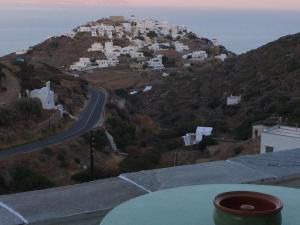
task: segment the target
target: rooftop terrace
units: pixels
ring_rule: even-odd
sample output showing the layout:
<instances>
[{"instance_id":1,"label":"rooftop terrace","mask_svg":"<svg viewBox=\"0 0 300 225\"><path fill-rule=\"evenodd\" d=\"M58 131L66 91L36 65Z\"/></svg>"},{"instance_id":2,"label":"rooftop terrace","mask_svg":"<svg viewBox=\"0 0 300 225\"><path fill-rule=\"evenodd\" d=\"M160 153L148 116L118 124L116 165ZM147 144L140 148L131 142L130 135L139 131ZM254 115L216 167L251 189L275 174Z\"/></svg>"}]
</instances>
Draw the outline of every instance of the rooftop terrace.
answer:
<instances>
[{"instance_id":1,"label":"rooftop terrace","mask_svg":"<svg viewBox=\"0 0 300 225\"><path fill-rule=\"evenodd\" d=\"M264 133L266 133L278 135L293 137L300 138L300 128L285 126L277 126L273 127L264 131Z\"/></svg>"},{"instance_id":2,"label":"rooftop terrace","mask_svg":"<svg viewBox=\"0 0 300 225\"><path fill-rule=\"evenodd\" d=\"M251 155L241 156L224 161L218 161L193 165L182 166L123 174L118 177L107 179L76 185L31 192L0 196L0 225L16 225L20 224L47 225L61 224L66 225L94 225L99 224L101 219L112 209L118 205L128 200L147 193L170 188L185 186L205 184L236 183L247 183L270 184L300 188L300 149L292 150L260 155Z\"/></svg>"}]
</instances>

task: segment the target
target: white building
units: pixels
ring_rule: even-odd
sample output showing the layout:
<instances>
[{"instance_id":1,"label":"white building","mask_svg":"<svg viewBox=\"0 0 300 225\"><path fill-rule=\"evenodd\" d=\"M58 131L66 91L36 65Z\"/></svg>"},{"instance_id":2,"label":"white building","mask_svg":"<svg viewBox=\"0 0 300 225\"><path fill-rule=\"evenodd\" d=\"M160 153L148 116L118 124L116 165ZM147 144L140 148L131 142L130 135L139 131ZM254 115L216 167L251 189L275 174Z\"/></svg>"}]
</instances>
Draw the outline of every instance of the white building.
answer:
<instances>
[{"instance_id":1,"label":"white building","mask_svg":"<svg viewBox=\"0 0 300 225\"><path fill-rule=\"evenodd\" d=\"M69 32L64 35L71 38L74 38L76 36L76 32L72 31Z\"/></svg>"},{"instance_id":2,"label":"white building","mask_svg":"<svg viewBox=\"0 0 300 225\"><path fill-rule=\"evenodd\" d=\"M185 146L189 146L197 144L196 139L196 134L194 133L187 133L186 135L182 136L184 143Z\"/></svg>"},{"instance_id":3,"label":"white building","mask_svg":"<svg viewBox=\"0 0 300 225\"><path fill-rule=\"evenodd\" d=\"M91 36L93 37L97 37L98 35L97 30L95 29L91 29Z\"/></svg>"},{"instance_id":4,"label":"white building","mask_svg":"<svg viewBox=\"0 0 300 225\"><path fill-rule=\"evenodd\" d=\"M144 58L144 53L143 52L139 52L133 51L135 52L130 52L130 57L133 58Z\"/></svg>"},{"instance_id":5,"label":"white building","mask_svg":"<svg viewBox=\"0 0 300 225\"><path fill-rule=\"evenodd\" d=\"M148 92L152 90L152 86L146 86L143 90L143 92Z\"/></svg>"},{"instance_id":6,"label":"white building","mask_svg":"<svg viewBox=\"0 0 300 225\"><path fill-rule=\"evenodd\" d=\"M215 56L215 58L220 60L223 61L228 57L227 54L221 54L217 56Z\"/></svg>"},{"instance_id":7,"label":"white building","mask_svg":"<svg viewBox=\"0 0 300 225\"><path fill-rule=\"evenodd\" d=\"M132 27L131 23L125 22L127 23L122 23L122 26L123 28L126 32L130 32L132 28Z\"/></svg>"},{"instance_id":8,"label":"white building","mask_svg":"<svg viewBox=\"0 0 300 225\"><path fill-rule=\"evenodd\" d=\"M36 98L40 99L40 100L42 104L43 109L54 109L55 107L55 97L54 93L50 88L50 82L49 80L46 84L46 86L40 89L35 89L31 91L30 92L29 97L32 98Z\"/></svg>"},{"instance_id":9,"label":"white building","mask_svg":"<svg viewBox=\"0 0 300 225\"><path fill-rule=\"evenodd\" d=\"M208 58L208 55L206 51L196 51L185 55L183 55L183 59L187 59L193 61L193 60L196 61L203 61Z\"/></svg>"},{"instance_id":10,"label":"white building","mask_svg":"<svg viewBox=\"0 0 300 225\"><path fill-rule=\"evenodd\" d=\"M184 51L188 51L189 50L189 46L188 45L184 45L183 43L176 41L178 42L174 42L174 45L175 49L178 53L182 53Z\"/></svg>"},{"instance_id":11,"label":"white building","mask_svg":"<svg viewBox=\"0 0 300 225\"><path fill-rule=\"evenodd\" d=\"M137 95L138 93L138 91L132 91L128 94L133 95Z\"/></svg>"},{"instance_id":12,"label":"white building","mask_svg":"<svg viewBox=\"0 0 300 225\"><path fill-rule=\"evenodd\" d=\"M16 51L16 55L23 55L28 53L29 49L23 49Z\"/></svg>"},{"instance_id":13,"label":"white building","mask_svg":"<svg viewBox=\"0 0 300 225\"><path fill-rule=\"evenodd\" d=\"M237 104L239 104L241 100L241 96L236 96L230 95L232 96L227 97L227 106L239 105Z\"/></svg>"},{"instance_id":14,"label":"white building","mask_svg":"<svg viewBox=\"0 0 300 225\"><path fill-rule=\"evenodd\" d=\"M143 49L141 48L145 47L145 42L144 41L139 39L134 39L136 40L132 40L132 44L138 47L138 49Z\"/></svg>"},{"instance_id":15,"label":"white building","mask_svg":"<svg viewBox=\"0 0 300 225\"><path fill-rule=\"evenodd\" d=\"M83 27L79 27L77 30L77 32L91 32L91 27L85 26L81 26Z\"/></svg>"},{"instance_id":16,"label":"white building","mask_svg":"<svg viewBox=\"0 0 300 225\"><path fill-rule=\"evenodd\" d=\"M114 50L113 42L105 42L105 52L113 52Z\"/></svg>"},{"instance_id":17,"label":"white building","mask_svg":"<svg viewBox=\"0 0 300 225\"><path fill-rule=\"evenodd\" d=\"M91 45L91 48L88 49L89 52L98 51L103 52L104 50L103 44L102 43L98 43L96 42Z\"/></svg>"},{"instance_id":18,"label":"white building","mask_svg":"<svg viewBox=\"0 0 300 225\"><path fill-rule=\"evenodd\" d=\"M128 46L123 48L120 50L120 51L122 55L130 55L132 53L137 52L138 48L137 46Z\"/></svg>"},{"instance_id":19,"label":"white building","mask_svg":"<svg viewBox=\"0 0 300 225\"><path fill-rule=\"evenodd\" d=\"M158 51L160 50L160 46L159 43L154 43L148 46L148 48L149 50Z\"/></svg>"},{"instance_id":20,"label":"white building","mask_svg":"<svg viewBox=\"0 0 300 225\"><path fill-rule=\"evenodd\" d=\"M148 67L155 69L164 69L164 66L162 62L162 58L163 56L161 55L156 56L158 57L152 58L148 61L147 62Z\"/></svg>"},{"instance_id":21,"label":"white building","mask_svg":"<svg viewBox=\"0 0 300 225\"><path fill-rule=\"evenodd\" d=\"M211 136L212 134L213 128L211 127L197 127L196 132L197 133L188 133L182 137L184 141L185 146L188 146L197 144L201 142L203 138L203 136Z\"/></svg>"},{"instance_id":22,"label":"white building","mask_svg":"<svg viewBox=\"0 0 300 225\"><path fill-rule=\"evenodd\" d=\"M96 60L96 62L99 68L105 68L109 67L110 63L109 64L109 60Z\"/></svg>"},{"instance_id":23,"label":"white building","mask_svg":"<svg viewBox=\"0 0 300 225\"><path fill-rule=\"evenodd\" d=\"M285 126L274 126L274 127L264 130L261 134L261 142L260 151L261 153L265 153L281 151L300 148L300 128Z\"/></svg>"},{"instance_id":24,"label":"white building","mask_svg":"<svg viewBox=\"0 0 300 225\"><path fill-rule=\"evenodd\" d=\"M197 127L196 132L196 142L199 143L202 141L203 136L211 136L212 134L213 128L211 127Z\"/></svg>"},{"instance_id":25,"label":"white building","mask_svg":"<svg viewBox=\"0 0 300 225\"><path fill-rule=\"evenodd\" d=\"M90 58L80 58L78 62L76 62L70 66L70 70L75 71L81 71L91 66L91 63Z\"/></svg>"}]
</instances>

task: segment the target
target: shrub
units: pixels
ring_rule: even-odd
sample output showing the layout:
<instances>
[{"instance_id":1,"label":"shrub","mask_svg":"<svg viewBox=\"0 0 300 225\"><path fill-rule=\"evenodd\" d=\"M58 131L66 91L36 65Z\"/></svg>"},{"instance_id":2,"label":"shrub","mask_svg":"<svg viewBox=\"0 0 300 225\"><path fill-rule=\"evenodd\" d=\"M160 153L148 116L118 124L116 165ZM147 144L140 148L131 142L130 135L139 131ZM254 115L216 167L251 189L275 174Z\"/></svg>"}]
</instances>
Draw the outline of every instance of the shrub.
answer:
<instances>
[{"instance_id":1,"label":"shrub","mask_svg":"<svg viewBox=\"0 0 300 225\"><path fill-rule=\"evenodd\" d=\"M162 63L167 67L175 67L176 65L176 59L174 57L170 57L164 56L162 58Z\"/></svg>"},{"instance_id":2,"label":"shrub","mask_svg":"<svg viewBox=\"0 0 300 225\"><path fill-rule=\"evenodd\" d=\"M196 34L192 32L189 32L187 35L188 38L191 39L197 39L198 38Z\"/></svg>"},{"instance_id":3,"label":"shrub","mask_svg":"<svg viewBox=\"0 0 300 225\"><path fill-rule=\"evenodd\" d=\"M120 149L125 149L128 145L132 144L135 137L135 133L136 131L134 126L127 122L119 120L120 119L109 119L107 122L110 126L111 127L110 132L114 139L117 145Z\"/></svg>"},{"instance_id":4,"label":"shrub","mask_svg":"<svg viewBox=\"0 0 300 225\"><path fill-rule=\"evenodd\" d=\"M12 108L0 107L0 126L2 126L11 125L17 118L17 112L16 110Z\"/></svg>"},{"instance_id":5,"label":"shrub","mask_svg":"<svg viewBox=\"0 0 300 225\"><path fill-rule=\"evenodd\" d=\"M104 170L100 168L95 168L94 171L94 175L92 179L91 174L90 168L83 171L77 173L71 176L71 179L78 182L82 183L84 182L88 182L94 180L103 179L116 176L118 175L118 172L116 171L110 171Z\"/></svg>"},{"instance_id":6,"label":"shrub","mask_svg":"<svg viewBox=\"0 0 300 225\"><path fill-rule=\"evenodd\" d=\"M151 38L152 39L156 37L157 37L157 36L156 32L152 31L151 31L147 33L147 37Z\"/></svg>"},{"instance_id":7,"label":"shrub","mask_svg":"<svg viewBox=\"0 0 300 225\"><path fill-rule=\"evenodd\" d=\"M11 186L13 190L17 192L21 192L37 190L42 189L49 188L54 186L52 182L46 177L38 174L25 167L18 166L12 176L13 180Z\"/></svg>"},{"instance_id":8,"label":"shrub","mask_svg":"<svg viewBox=\"0 0 300 225\"><path fill-rule=\"evenodd\" d=\"M108 145L108 140L104 130L97 130L95 133L95 146L96 150L101 150L106 146Z\"/></svg>"},{"instance_id":9,"label":"shrub","mask_svg":"<svg viewBox=\"0 0 300 225\"><path fill-rule=\"evenodd\" d=\"M42 105L40 100L36 98L32 99L33 98L24 98L17 100L15 103L15 107L19 114L21 118L27 118L33 116L39 117L41 115L42 111Z\"/></svg>"},{"instance_id":10,"label":"shrub","mask_svg":"<svg viewBox=\"0 0 300 225\"><path fill-rule=\"evenodd\" d=\"M237 128L236 126L235 133L235 138L239 140L247 140L251 135L252 129L252 125L253 121L248 119L248 120L243 121Z\"/></svg>"},{"instance_id":11,"label":"shrub","mask_svg":"<svg viewBox=\"0 0 300 225\"><path fill-rule=\"evenodd\" d=\"M155 169L159 161L159 154L151 152L149 153L147 153L141 156L130 156L126 158L121 162L119 166L120 170L121 173L128 172L134 172L144 170Z\"/></svg>"},{"instance_id":12,"label":"shrub","mask_svg":"<svg viewBox=\"0 0 300 225\"><path fill-rule=\"evenodd\" d=\"M196 131L197 125L198 127L200 123L201 125L201 121L196 120L194 121L180 121L175 123L175 129L177 130L178 134L178 135L182 136L186 134L187 133L195 133Z\"/></svg>"},{"instance_id":13,"label":"shrub","mask_svg":"<svg viewBox=\"0 0 300 225\"><path fill-rule=\"evenodd\" d=\"M202 150L204 150L208 147L206 146L210 146L217 145L217 141L215 140L210 136L203 136L203 137L202 141L198 144L199 149Z\"/></svg>"}]
</instances>

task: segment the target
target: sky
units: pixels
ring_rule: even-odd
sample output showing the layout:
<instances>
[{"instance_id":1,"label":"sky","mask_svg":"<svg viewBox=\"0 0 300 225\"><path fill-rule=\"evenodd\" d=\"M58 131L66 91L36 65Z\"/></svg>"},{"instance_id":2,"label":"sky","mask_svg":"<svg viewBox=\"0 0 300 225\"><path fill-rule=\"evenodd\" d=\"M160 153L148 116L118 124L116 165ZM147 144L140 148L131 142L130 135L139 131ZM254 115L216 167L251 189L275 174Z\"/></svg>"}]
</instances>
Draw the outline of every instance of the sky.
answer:
<instances>
[{"instance_id":1,"label":"sky","mask_svg":"<svg viewBox=\"0 0 300 225\"><path fill-rule=\"evenodd\" d=\"M243 9L247 9L278 10L287 10L300 11L300 0L184 0L186 1L180 0L0 0L1 5L36 5L49 5L62 4L66 5L68 4L91 5L116 5L139 6L169 7L191 7L204 8Z\"/></svg>"}]
</instances>

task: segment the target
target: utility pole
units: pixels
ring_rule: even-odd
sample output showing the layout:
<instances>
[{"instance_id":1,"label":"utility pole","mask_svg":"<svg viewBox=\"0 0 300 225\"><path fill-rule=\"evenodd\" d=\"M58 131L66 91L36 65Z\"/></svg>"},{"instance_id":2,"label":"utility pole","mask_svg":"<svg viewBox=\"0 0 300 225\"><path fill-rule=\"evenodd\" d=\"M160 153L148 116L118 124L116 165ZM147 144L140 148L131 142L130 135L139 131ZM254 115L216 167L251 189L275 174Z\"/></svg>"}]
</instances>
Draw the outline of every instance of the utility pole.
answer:
<instances>
[{"instance_id":1,"label":"utility pole","mask_svg":"<svg viewBox=\"0 0 300 225\"><path fill-rule=\"evenodd\" d=\"M91 130L90 135L90 172L91 180L95 179L94 178L94 158L95 142L95 137L94 132L95 131Z\"/></svg>"}]
</instances>

